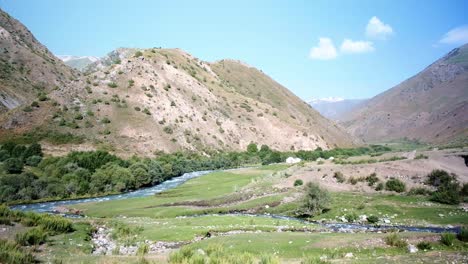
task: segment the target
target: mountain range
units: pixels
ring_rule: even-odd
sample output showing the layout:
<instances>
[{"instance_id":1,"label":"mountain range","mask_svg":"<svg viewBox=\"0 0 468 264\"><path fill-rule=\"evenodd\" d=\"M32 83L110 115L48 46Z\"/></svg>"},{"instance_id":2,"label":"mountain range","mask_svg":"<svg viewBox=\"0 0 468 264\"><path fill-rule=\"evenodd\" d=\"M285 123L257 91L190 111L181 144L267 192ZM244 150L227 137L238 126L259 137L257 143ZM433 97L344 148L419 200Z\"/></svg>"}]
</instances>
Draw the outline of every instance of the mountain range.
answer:
<instances>
[{"instance_id":1,"label":"mountain range","mask_svg":"<svg viewBox=\"0 0 468 264\"><path fill-rule=\"evenodd\" d=\"M56 57L31 34L20 22L1 10L0 15L0 43L3 50L0 54L0 137L7 139L26 135L48 142L64 141L64 137L79 146L73 148L84 149L106 148L125 155L137 154L150 155L156 151L171 152L185 150L207 153L211 151L245 149L249 143L267 144L274 149L282 150L345 147L353 145L353 138L335 123L323 117L306 103L258 69L236 60L227 59L214 62L205 62L180 49L163 49L155 48L143 49L121 48L111 52L106 56L87 65L82 72L72 68Z\"/></svg>"},{"instance_id":2,"label":"mountain range","mask_svg":"<svg viewBox=\"0 0 468 264\"><path fill-rule=\"evenodd\" d=\"M457 140L466 140L468 133L468 43L458 48L454 49L419 73L396 86L374 97L345 114L340 119L349 132L355 136L369 142L373 142L397 140L402 138L419 140L424 142L441 143Z\"/></svg>"},{"instance_id":3,"label":"mountain range","mask_svg":"<svg viewBox=\"0 0 468 264\"><path fill-rule=\"evenodd\" d=\"M321 99L315 98L310 100L309 103L314 109L327 118L334 120L339 120L341 116L347 113L356 107L360 104L366 101L366 99L345 99L338 97L331 97L327 98L319 98Z\"/></svg>"}]
</instances>

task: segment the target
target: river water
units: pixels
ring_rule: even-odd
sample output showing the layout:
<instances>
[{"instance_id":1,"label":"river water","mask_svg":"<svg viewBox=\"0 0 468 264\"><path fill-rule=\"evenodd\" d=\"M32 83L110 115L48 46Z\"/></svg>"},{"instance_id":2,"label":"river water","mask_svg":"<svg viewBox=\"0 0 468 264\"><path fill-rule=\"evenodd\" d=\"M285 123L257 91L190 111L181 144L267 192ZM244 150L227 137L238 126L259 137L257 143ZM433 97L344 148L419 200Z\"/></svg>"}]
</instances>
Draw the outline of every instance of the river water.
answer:
<instances>
[{"instance_id":1,"label":"river water","mask_svg":"<svg viewBox=\"0 0 468 264\"><path fill-rule=\"evenodd\" d=\"M91 202L98 202L133 198L149 196L174 188L182 184L191 179L205 175L214 171L196 171L194 172L186 173L181 176L173 178L154 186L133 191L126 193L93 198L87 198L71 200L54 201L38 203L24 204L12 206L11 209L25 211L32 211L42 213L56 213L56 207L72 205ZM310 222L303 219L288 216L265 214L256 214L234 213L226 215L240 216L265 217L270 218L297 221L305 223L314 223L322 226L333 232L349 232L360 231L369 232L388 231L394 229L402 230L412 232L422 232L441 233L446 232L459 233L461 229L460 227L445 227L423 226L387 225L374 225L351 223L328 223Z\"/></svg>"}]
</instances>

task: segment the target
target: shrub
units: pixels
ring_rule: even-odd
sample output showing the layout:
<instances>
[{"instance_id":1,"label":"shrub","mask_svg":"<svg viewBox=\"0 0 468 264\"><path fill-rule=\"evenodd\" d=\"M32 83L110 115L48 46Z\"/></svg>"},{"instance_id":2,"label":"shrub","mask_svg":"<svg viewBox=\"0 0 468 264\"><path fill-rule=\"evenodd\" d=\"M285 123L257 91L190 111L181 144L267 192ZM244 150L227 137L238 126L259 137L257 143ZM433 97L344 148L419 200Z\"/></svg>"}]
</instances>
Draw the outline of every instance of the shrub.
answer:
<instances>
[{"instance_id":1,"label":"shrub","mask_svg":"<svg viewBox=\"0 0 468 264\"><path fill-rule=\"evenodd\" d=\"M106 124L111 123L110 119L106 117L104 117L103 119L102 117L101 123L102 123Z\"/></svg>"},{"instance_id":2,"label":"shrub","mask_svg":"<svg viewBox=\"0 0 468 264\"><path fill-rule=\"evenodd\" d=\"M373 186L375 183L379 182L379 178L377 176L375 172L366 177L366 181L367 181L369 186Z\"/></svg>"},{"instance_id":3,"label":"shrub","mask_svg":"<svg viewBox=\"0 0 468 264\"><path fill-rule=\"evenodd\" d=\"M379 217L374 215L370 215L372 216L367 217L367 221L372 224L377 223L379 221Z\"/></svg>"},{"instance_id":4,"label":"shrub","mask_svg":"<svg viewBox=\"0 0 468 264\"><path fill-rule=\"evenodd\" d=\"M36 166L41 162L42 158L41 156L40 156L35 155L31 156L26 159L26 163L27 165L35 167Z\"/></svg>"},{"instance_id":5,"label":"shrub","mask_svg":"<svg viewBox=\"0 0 468 264\"><path fill-rule=\"evenodd\" d=\"M427 156L423 154L419 154L414 158L417 159L428 159L428 156Z\"/></svg>"},{"instance_id":6,"label":"shrub","mask_svg":"<svg viewBox=\"0 0 468 264\"><path fill-rule=\"evenodd\" d=\"M407 246L407 242L401 239L396 233L392 233L392 234L386 237L385 236L385 241L387 245L394 247L403 248Z\"/></svg>"},{"instance_id":7,"label":"shrub","mask_svg":"<svg viewBox=\"0 0 468 264\"><path fill-rule=\"evenodd\" d=\"M142 244L138 247L137 254L138 255L144 255L148 253L149 252L149 248L148 244L144 243Z\"/></svg>"},{"instance_id":8,"label":"shrub","mask_svg":"<svg viewBox=\"0 0 468 264\"><path fill-rule=\"evenodd\" d=\"M18 158L9 158L3 162L3 166L4 168L8 173L15 174L21 173L23 169L23 162Z\"/></svg>"},{"instance_id":9,"label":"shrub","mask_svg":"<svg viewBox=\"0 0 468 264\"><path fill-rule=\"evenodd\" d=\"M30 106L33 107L37 107L35 108L39 107L39 103L37 101L33 101Z\"/></svg>"},{"instance_id":10,"label":"shrub","mask_svg":"<svg viewBox=\"0 0 468 264\"><path fill-rule=\"evenodd\" d=\"M456 181L456 175L454 174L450 174L447 172L443 170L434 170L429 174L427 176L426 184L428 184L437 187L444 184L449 183Z\"/></svg>"},{"instance_id":11,"label":"shrub","mask_svg":"<svg viewBox=\"0 0 468 264\"><path fill-rule=\"evenodd\" d=\"M311 217L322 213L326 209L328 208L330 201L330 197L329 192L319 187L319 185L315 183L310 182L306 184L306 190L299 213L304 216L308 216Z\"/></svg>"},{"instance_id":12,"label":"shrub","mask_svg":"<svg viewBox=\"0 0 468 264\"><path fill-rule=\"evenodd\" d=\"M112 83L108 83L108 87L112 88L116 88L119 86L114 82L110 82Z\"/></svg>"},{"instance_id":13,"label":"shrub","mask_svg":"<svg viewBox=\"0 0 468 264\"><path fill-rule=\"evenodd\" d=\"M459 192L459 184L456 182L453 182L449 183L443 183L445 184L439 186L437 190L432 195L430 199L433 201L445 204L450 204L455 205L460 203L461 199Z\"/></svg>"},{"instance_id":14,"label":"shrub","mask_svg":"<svg viewBox=\"0 0 468 264\"><path fill-rule=\"evenodd\" d=\"M141 108L137 106L138 107L134 107L135 111L141 111Z\"/></svg>"},{"instance_id":15,"label":"shrub","mask_svg":"<svg viewBox=\"0 0 468 264\"><path fill-rule=\"evenodd\" d=\"M452 246L455 239L456 238L455 234L451 233L443 233L445 234L441 234L440 241L443 244L447 246Z\"/></svg>"},{"instance_id":16,"label":"shrub","mask_svg":"<svg viewBox=\"0 0 468 264\"><path fill-rule=\"evenodd\" d=\"M391 179L387 181L385 185L385 189L389 191L394 191L399 193L404 192L406 188L405 184L401 181L397 179Z\"/></svg>"},{"instance_id":17,"label":"shrub","mask_svg":"<svg viewBox=\"0 0 468 264\"><path fill-rule=\"evenodd\" d=\"M432 246L430 242L424 241L422 241L417 244L417 248L420 250L426 251L427 250L431 250L432 248Z\"/></svg>"},{"instance_id":18,"label":"shrub","mask_svg":"<svg viewBox=\"0 0 468 264\"><path fill-rule=\"evenodd\" d=\"M169 126L165 126L163 129L164 132L168 134L172 134L173 133L173 129Z\"/></svg>"},{"instance_id":19,"label":"shrub","mask_svg":"<svg viewBox=\"0 0 468 264\"><path fill-rule=\"evenodd\" d=\"M303 181L300 179L296 179L294 182L294 186L299 186L303 185Z\"/></svg>"},{"instance_id":20,"label":"shrub","mask_svg":"<svg viewBox=\"0 0 468 264\"><path fill-rule=\"evenodd\" d=\"M139 57L143 55L144 54L140 51L137 51L134 56L137 57Z\"/></svg>"},{"instance_id":21,"label":"shrub","mask_svg":"<svg viewBox=\"0 0 468 264\"><path fill-rule=\"evenodd\" d=\"M384 183L380 182L376 187L375 189L376 191L380 191L384 189Z\"/></svg>"},{"instance_id":22,"label":"shrub","mask_svg":"<svg viewBox=\"0 0 468 264\"><path fill-rule=\"evenodd\" d=\"M148 115L151 115L151 112L146 108L144 108L142 112Z\"/></svg>"},{"instance_id":23,"label":"shrub","mask_svg":"<svg viewBox=\"0 0 468 264\"><path fill-rule=\"evenodd\" d=\"M431 193L431 191L423 187L413 187L408 193L408 195L430 195Z\"/></svg>"},{"instance_id":24,"label":"shrub","mask_svg":"<svg viewBox=\"0 0 468 264\"><path fill-rule=\"evenodd\" d=\"M458 234L457 235L458 240L465 242L468 242L468 227L462 227L460 233Z\"/></svg>"},{"instance_id":25,"label":"shrub","mask_svg":"<svg viewBox=\"0 0 468 264\"><path fill-rule=\"evenodd\" d=\"M32 112L33 110L31 106L25 106L23 109L24 112Z\"/></svg>"},{"instance_id":26,"label":"shrub","mask_svg":"<svg viewBox=\"0 0 468 264\"><path fill-rule=\"evenodd\" d=\"M17 243L23 246L39 245L45 243L47 238L47 234L42 228L34 227L23 233L20 233L16 235L15 239Z\"/></svg>"},{"instance_id":27,"label":"shrub","mask_svg":"<svg viewBox=\"0 0 468 264\"><path fill-rule=\"evenodd\" d=\"M338 171L339 172L335 172L333 177L337 180L338 183L343 183L345 180L345 178L342 173Z\"/></svg>"},{"instance_id":28,"label":"shrub","mask_svg":"<svg viewBox=\"0 0 468 264\"><path fill-rule=\"evenodd\" d=\"M25 250L24 250L17 244L6 240L0 239L0 263L19 264L25 264L36 263L36 262L32 254L31 254Z\"/></svg>"},{"instance_id":29,"label":"shrub","mask_svg":"<svg viewBox=\"0 0 468 264\"><path fill-rule=\"evenodd\" d=\"M348 222L354 222L358 219L358 215L355 213L349 213L351 214L346 214L345 217Z\"/></svg>"},{"instance_id":30,"label":"shrub","mask_svg":"<svg viewBox=\"0 0 468 264\"><path fill-rule=\"evenodd\" d=\"M348 182L352 184L352 185L356 185L358 183L358 179L354 177L352 177L348 179Z\"/></svg>"}]
</instances>

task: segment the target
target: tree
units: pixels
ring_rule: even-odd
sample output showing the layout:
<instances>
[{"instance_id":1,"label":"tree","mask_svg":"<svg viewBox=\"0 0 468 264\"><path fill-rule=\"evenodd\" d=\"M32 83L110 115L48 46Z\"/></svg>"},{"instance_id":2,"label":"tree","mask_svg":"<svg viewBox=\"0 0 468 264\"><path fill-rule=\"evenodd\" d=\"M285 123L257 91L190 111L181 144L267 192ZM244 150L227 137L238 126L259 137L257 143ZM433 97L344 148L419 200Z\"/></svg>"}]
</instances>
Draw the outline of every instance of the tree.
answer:
<instances>
[{"instance_id":1,"label":"tree","mask_svg":"<svg viewBox=\"0 0 468 264\"><path fill-rule=\"evenodd\" d=\"M18 158L8 158L10 159L5 160L3 165L5 169L8 173L14 174L18 174L22 172L23 168L23 162Z\"/></svg>"},{"instance_id":2,"label":"tree","mask_svg":"<svg viewBox=\"0 0 468 264\"><path fill-rule=\"evenodd\" d=\"M253 143L250 143L247 147L247 152L250 154L254 154L258 152L258 149L257 144L256 144L252 142Z\"/></svg>"},{"instance_id":3,"label":"tree","mask_svg":"<svg viewBox=\"0 0 468 264\"><path fill-rule=\"evenodd\" d=\"M149 185L150 184L152 179L151 178L148 172L148 168L145 164L141 162L139 162L132 164L129 168L129 169L133 176L135 180L135 187L138 188Z\"/></svg>"},{"instance_id":4,"label":"tree","mask_svg":"<svg viewBox=\"0 0 468 264\"><path fill-rule=\"evenodd\" d=\"M321 214L324 210L328 208L331 199L329 193L325 190L321 188L318 184L312 182L306 183L305 194L302 201L302 205L298 213L303 216L312 217Z\"/></svg>"}]
</instances>

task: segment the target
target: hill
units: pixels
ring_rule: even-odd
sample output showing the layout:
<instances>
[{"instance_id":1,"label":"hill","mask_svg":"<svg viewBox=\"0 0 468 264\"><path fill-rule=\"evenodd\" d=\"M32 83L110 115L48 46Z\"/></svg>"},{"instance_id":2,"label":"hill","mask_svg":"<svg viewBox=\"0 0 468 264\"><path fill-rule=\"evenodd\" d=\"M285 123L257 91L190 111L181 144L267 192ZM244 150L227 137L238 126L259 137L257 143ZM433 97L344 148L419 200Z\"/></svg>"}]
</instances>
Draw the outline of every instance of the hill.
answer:
<instances>
[{"instance_id":1,"label":"hill","mask_svg":"<svg viewBox=\"0 0 468 264\"><path fill-rule=\"evenodd\" d=\"M202 152L217 150L243 150L251 142L268 145L274 149L283 150L343 147L352 145L352 138L334 123L326 119L288 90L257 69L233 60L224 60L212 63L202 61L179 49L138 49L122 48L87 66L85 73L78 72L65 65L36 40L24 26L3 12L2 32L19 52L1 53L0 58L6 67L15 67L22 57L26 78L15 78L22 72L18 69L5 73L5 78L16 82L1 88L5 110L0 117L0 134L3 138L28 137L51 143L75 143L72 147L67 145L64 150L103 148L127 155L135 154L150 155L156 151L173 152L183 150ZM28 41L23 40L19 32L28 32ZM60 151L64 147L48 146L55 151ZM34 82L42 84L43 89L38 90ZM28 87L27 83L31 83L30 88L22 90L17 87Z\"/></svg>"},{"instance_id":2,"label":"hill","mask_svg":"<svg viewBox=\"0 0 468 264\"><path fill-rule=\"evenodd\" d=\"M371 142L386 140L392 140L404 138L420 140L425 142L444 143L465 138L468 134L468 43L453 50L443 57L435 62L419 73L398 85L376 96L352 111L343 119L343 125L355 136Z\"/></svg>"},{"instance_id":3,"label":"hill","mask_svg":"<svg viewBox=\"0 0 468 264\"><path fill-rule=\"evenodd\" d=\"M60 59L67 65L75 69L79 70L83 70L89 65L99 60L99 58L91 56L77 56L64 55L60 56L56 56Z\"/></svg>"}]
</instances>

